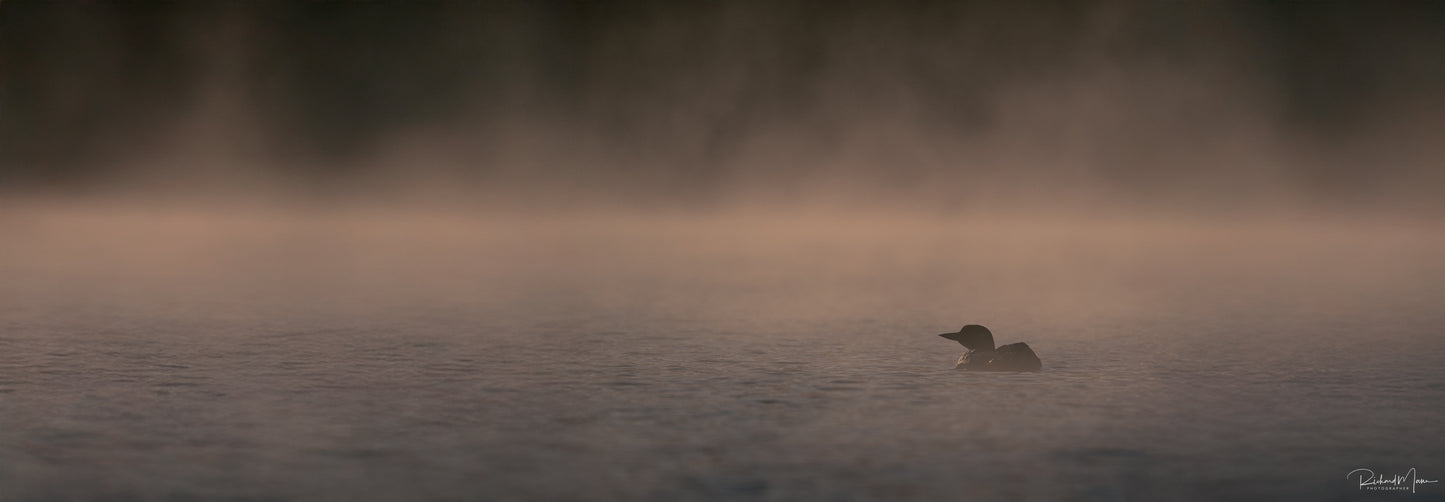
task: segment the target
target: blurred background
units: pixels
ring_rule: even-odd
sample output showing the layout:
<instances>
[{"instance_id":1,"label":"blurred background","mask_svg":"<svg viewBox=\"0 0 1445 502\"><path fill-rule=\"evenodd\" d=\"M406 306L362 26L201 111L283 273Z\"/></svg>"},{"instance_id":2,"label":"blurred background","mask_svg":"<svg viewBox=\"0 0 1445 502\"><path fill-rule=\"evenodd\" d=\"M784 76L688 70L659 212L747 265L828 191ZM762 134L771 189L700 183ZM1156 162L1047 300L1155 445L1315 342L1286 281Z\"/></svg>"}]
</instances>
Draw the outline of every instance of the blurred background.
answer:
<instances>
[{"instance_id":1,"label":"blurred background","mask_svg":"<svg viewBox=\"0 0 1445 502\"><path fill-rule=\"evenodd\" d=\"M1122 2L1001 5L984 2L926 2L904 6L870 2L556 2L418 3L7 3L0 13L0 189L10 199L20 196L177 198L476 205L527 210L597 207L707 209L758 205L871 207L930 212L1119 210L1376 212L1435 217L1445 179L1440 169L1445 8L1435 4Z\"/></svg>"}]
</instances>

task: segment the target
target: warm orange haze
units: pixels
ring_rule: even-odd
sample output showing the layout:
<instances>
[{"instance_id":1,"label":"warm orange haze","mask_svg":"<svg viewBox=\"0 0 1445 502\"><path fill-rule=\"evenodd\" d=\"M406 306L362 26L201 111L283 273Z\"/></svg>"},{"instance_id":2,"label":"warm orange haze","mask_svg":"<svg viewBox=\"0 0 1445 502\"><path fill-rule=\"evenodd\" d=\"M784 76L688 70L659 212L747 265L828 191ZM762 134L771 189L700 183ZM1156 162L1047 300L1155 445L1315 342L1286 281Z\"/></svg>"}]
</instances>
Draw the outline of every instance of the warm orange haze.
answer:
<instances>
[{"instance_id":1,"label":"warm orange haze","mask_svg":"<svg viewBox=\"0 0 1445 502\"><path fill-rule=\"evenodd\" d=\"M655 315L671 312L706 318L821 319L837 316L910 316L919 323L947 325L960 315L1027 323L1035 316L1082 322L1100 318L1265 309L1293 314L1329 316L1330 312L1426 309L1438 297L1442 232L1429 222L1369 218L1322 220L1303 216L1243 219L1130 216L968 216L869 211L740 210L727 212L576 212L534 213L348 208L198 208L34 203L9 205L0 226L18 238L5 245L6 298L44 310L86 305L116 308L174 308L178 314L208 304L261 315L273 308L340 308L361 313L410 308L617 309Z\"/></svg>"},{"instance_id":2,"label":"warm orange haze","mask_svg":"<svg viewBox=\"0 0 1445 502\"><path fill-rule=\"evenodd\" d=\"M1210 3L780 2L173 3L4 3L0 8L0 500L274 501L635 500L993 500L1144 501L1438 500L1445 471L1445 196L1445 3Z\"/></svg>"}]
</instances>

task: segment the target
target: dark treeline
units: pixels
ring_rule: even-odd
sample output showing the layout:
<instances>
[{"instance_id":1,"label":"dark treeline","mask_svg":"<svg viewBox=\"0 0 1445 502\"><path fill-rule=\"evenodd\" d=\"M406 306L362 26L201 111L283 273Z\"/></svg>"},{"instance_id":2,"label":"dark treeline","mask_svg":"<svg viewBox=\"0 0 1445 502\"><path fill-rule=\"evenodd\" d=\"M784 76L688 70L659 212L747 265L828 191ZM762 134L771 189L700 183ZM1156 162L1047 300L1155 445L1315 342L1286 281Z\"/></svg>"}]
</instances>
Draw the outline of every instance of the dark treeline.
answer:
<instances>
[{"instance_id":1,"label":"dark treeline","mask_svg":"<svg viewBox=\"0 0 1445 502\"><path fill-rule=\"evenodd\" d=\"M250 157L281 161L265 167L321 178L354 174L397 133L412 130L454 131L457 142L486 144L517 130L539 129L565 141L596 145L616 162L554 164L546 169L667 177L673 189L720 182L757 137L782 132L791 141L827 151L878 122L904 123L927 143L1017 142L1077 158L1065 131L1049 130L1053 112L1085 132L1094 173L1123 186L1205 167L1186 158L1214 156L1238 124L1254 124L1294 152L1283 169L1306 188L1334 194L1383 175L1422 180L1445 108L1445 7L1438 3L1156 3L1088 5L1071 2L1019 5L990 2L556 2L429 3L233 2L4 2L0 10L0 182L11 187L81 185L124 177L137 159L181 144L195 116L223 109L242 117ZM988 171L992 164L926 166L906 159L878 169ZM769 169L809 169L793 161ZM486 171L495 165L480 161L467 168ZM1169 142L1168 154L1149 151Z\"/></svg>"}]
</instances>

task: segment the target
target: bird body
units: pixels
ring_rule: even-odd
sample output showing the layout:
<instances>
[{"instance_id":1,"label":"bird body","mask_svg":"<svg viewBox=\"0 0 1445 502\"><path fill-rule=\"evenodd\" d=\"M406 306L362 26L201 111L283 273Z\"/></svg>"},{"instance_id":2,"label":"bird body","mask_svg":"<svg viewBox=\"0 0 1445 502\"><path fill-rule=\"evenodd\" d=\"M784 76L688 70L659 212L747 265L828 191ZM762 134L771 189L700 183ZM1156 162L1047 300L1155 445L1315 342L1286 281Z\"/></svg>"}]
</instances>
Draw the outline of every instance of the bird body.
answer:
<instances>
[{"instance_id":1,"label":"bird body","mask_svg":"<svg viewBox=\"0 0 1445 502\"><path fill-rule=\"evenodd\" d=\"M1019 371L1038 372L1042 366L1041 361L1028 345L1021 342L995 347L992 334L987 328L980 325L966 325L959 332L939 334L939 336L959 342L967 350L959 359L954 368L978 371Z\"/></svg>"}]
</instances>

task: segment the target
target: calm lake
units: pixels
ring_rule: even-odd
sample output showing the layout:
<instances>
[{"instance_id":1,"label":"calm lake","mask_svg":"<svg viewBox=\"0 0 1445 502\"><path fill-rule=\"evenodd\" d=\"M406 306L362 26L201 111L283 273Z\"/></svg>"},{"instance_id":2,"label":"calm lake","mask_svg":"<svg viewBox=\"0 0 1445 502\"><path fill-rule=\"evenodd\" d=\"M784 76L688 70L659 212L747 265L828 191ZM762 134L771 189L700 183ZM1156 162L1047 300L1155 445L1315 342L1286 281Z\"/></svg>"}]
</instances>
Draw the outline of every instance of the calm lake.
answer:
<instances>
[{"instance_id":1,"label":"calm lake","mask_svg":"<svg viewBox=\"0 0 1445 502\"><path fill-rule=\"evenodd\" d=\"M1442 500L1445 484L1418 484L1415 493L1364 488L1351 471L1365 467L1388 478L1415 468L1418 480L1445 479L1445 243L1435 228L1315 221L1224 222L929 220L739 217L486 219L342 214L256 215L38 210L9 212L0 246L0 500ZM962 347L935 335L968 323L987 324L1001 344L1026 340L1044 361L1040 373L988 374L952 370Z\"/></svg>"}]
</instances>

